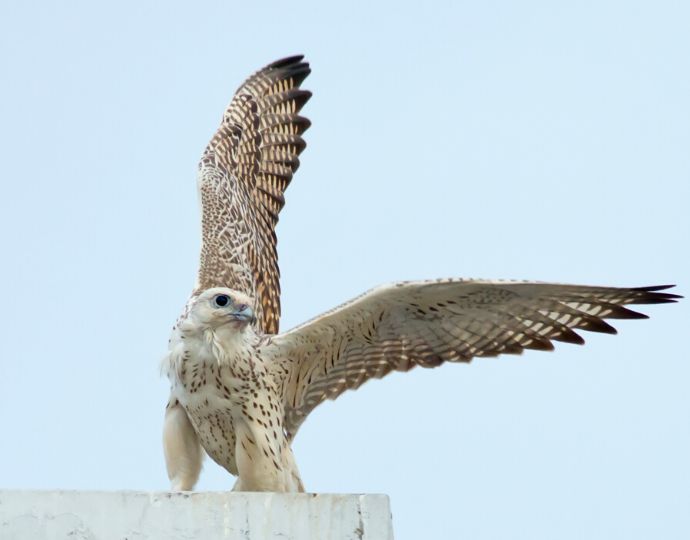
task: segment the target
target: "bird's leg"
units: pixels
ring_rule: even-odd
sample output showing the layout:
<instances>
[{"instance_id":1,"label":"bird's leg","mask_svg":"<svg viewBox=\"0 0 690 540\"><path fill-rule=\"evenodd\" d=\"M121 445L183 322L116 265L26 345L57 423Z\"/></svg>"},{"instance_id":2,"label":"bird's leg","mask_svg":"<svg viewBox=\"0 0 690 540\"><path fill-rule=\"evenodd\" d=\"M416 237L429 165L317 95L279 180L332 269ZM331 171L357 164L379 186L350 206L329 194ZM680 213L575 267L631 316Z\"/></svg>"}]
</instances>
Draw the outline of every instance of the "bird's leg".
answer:
<instances>
[{"instance_id":1,"label":"bird's leg","mask_svg":"<svg viewBox=\"0 0 690 540\"><path fill-rule=\"evenodd\" d=\"M238 491L267 491L282 492L286 491L282 481L282 467L275 446L270 439L267 431L260 426L255 426L250 419L242 419L245 421L235 422L236 447L235 456L238 472L238 480L234 488Z\"/></svg>"},{"instance_id":2,"label":"bird's leg","mask_svg":"<svg viewBox=\"0 0 690 540\"><path fill-rule=\"evenodd\" d=\"M279 468L269 469L272 473L267 480L258 479L254 471L245 471L244 478L241 471L234 485L232 491L254 491L297 492L302 493L305 491L297 468L291 448L286 446L282 454L282 462ZM243 460L238 455L238 464Z\"/></svg>"},{"instance_id":3,"label":"bird's leg","mask_svg":"<svg viewBox=\"0 0 690 540\"><path fill-rule=\"evenodd\" d=\"M163 441L166 465L172 491L187 491L192 489L197 481L201 470L203 455L203 451L196 433L183 407L175 401L166 408L163 435Z\"/></svg>"},{"instance_id":4,"label":"bird's leg","mask_svg":"<svg viewBox=\"0 0 690 540\"><path fill-rule=\"evenodd\" d=\"M283 454L283 462L286 469L286 473L288 474L287 481L290 487L287 491L294 492L298 492L302 493L305 491L294 456L294 454L289 444L284 447Z\"/></svg>"},{"instance_id":5,"label":"bird's leg","mask_svg":"<svg viewBox=\"0 0 690 540\"><path fill-rule=\"evenodd\" d=\"M235 458L239 477L233 490L241 491L299 492L303 489L290 447L278 422L272 419L271 423L264 417L265 422L251 416L239 415L235 419L235 431L236 439Z\"/></svg>"}]
</instances>

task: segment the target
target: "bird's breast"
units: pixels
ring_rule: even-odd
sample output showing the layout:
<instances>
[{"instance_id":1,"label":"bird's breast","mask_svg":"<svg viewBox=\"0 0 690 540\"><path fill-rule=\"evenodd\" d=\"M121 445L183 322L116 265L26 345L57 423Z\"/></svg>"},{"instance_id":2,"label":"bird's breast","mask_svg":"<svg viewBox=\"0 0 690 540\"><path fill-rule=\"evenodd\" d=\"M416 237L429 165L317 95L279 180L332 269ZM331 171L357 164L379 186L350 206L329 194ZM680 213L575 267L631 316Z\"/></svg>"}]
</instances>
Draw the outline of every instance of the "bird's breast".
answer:
<instances>
[{"instance_id":1,"label":"bird's breast","mask_svg":"<svg viewBox=\"0 0 690 540\"><path fill-rule=\"evenodd\" d=\"M253 459L258 451L262 456L271 455L278 462L286 443L282 426L282 408L280 404L280 397L259 356L253 357L250 351L225 351L221 358L217 354L217 347L182 339L180 345L175 351L168 374L174 395L186 411L204 449L211 458L233 474L237 474L237 452L243 452Z\"/></svg>"}]
</instances>

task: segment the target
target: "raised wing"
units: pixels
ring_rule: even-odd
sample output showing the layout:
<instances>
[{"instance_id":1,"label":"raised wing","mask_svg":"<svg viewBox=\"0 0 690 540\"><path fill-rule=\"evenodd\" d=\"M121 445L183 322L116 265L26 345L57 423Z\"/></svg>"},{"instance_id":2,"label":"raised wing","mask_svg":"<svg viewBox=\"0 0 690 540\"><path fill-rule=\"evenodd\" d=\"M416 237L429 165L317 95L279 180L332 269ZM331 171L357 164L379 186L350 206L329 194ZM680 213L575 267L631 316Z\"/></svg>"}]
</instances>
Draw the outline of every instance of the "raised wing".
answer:
<instances>
[{"instance_id":1,"label":"raised wing","mask_svg":"<svg viewBox=\"0 0 690 540\"><path fill-rule=\"evenodd\" d=\"M277 333L279 327L280 307L279 269L277 259L275 226L284 203L284 193L299 165L298 156L306 146L302 135L311 122L297 114L312 94L298 87L311 71L301 55L274 62L248 78L238 90L224 114L220 127L209 143L199 163L198 184L202 209L202 244L199 270L195 294L207 288L222 286L238 290L254 298L258 329L267 333Z\"/></svg>"},{"instance_id":2,"label":"raised wing","mask_svg":"<svg viewBox=\"0 0 690 540\"><path fill-rule=\"evenodd\" d=\"M288 432L293 436L311 410L326 399L334 399L348 389L355 389L371 378L380 378L393 371L407 371L416 366L434 367L446 362L469 362L472 358L521 353L525 349L553 350L552 340L583 344L584 340L573 330L584 330L615 334L616 330L603 319L631 319L648 317L621 306L628 304L648 304L673 302L680 296L659 292L672 286L629 288L596 287L526 282L501 282L462 280L442 280L426 282L406 282L377 288L284 334L272 337L267 345L267 352L273 355L283 380Z\"/></svg>"}]
</instances>

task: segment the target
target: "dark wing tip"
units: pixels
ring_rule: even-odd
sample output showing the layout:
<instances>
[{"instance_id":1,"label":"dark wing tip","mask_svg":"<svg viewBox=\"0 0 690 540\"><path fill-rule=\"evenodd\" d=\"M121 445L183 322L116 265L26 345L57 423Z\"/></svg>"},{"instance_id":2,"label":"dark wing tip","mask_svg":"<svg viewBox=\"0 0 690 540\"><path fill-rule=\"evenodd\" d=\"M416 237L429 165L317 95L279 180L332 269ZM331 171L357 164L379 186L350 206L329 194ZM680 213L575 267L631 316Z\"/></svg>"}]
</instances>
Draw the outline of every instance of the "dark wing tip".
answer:
<instances>
[{"instance_id":1,"label":"dark wing tip","mask_svg":"<svg viewBox=\"0 0 690 540\"><path fill-rule=\"evenodd\" d=\"M601 333L610 334L614 335L618 333L616 329L612 326L607 323L602 319L595 317L586 317L583 321L583 323L578 327L584 330L594 332Z\"/></svg>"},{"instance_id":2,"label":"dark wing tip","mask_svg":"<svg viewBox=\"0 0 690 540\"><path fill-rule=\"evenodd\" d=\"M294 100L295 104L295 109L298 111L311 99L312 95L311 91L299 88L295 88L290 90L284 94L284 100Z\"/></svg>"},{"instance_id":3,"label":"dark wing tip","mask_svg":"<svg viewBox=\"0 0 690 540\"><path fill-rule=\"evenodd\" d=\"M279 69L277 72L281 78L292 78L294 82L295 87L299 87L311 72L309 64L305 63L301 63L294 66Z\"/></svg>"},{"instance_id":4,"label":"dark wing tip","mask_svg":"<svg viewBox=\"0 0 690 540\"><path fill-rule=\"evenodd\" d=\"M295 116L293 119L293 123L297 124L300 130L300 134L306 131L311 125L311 121L307 118L300 116Z\"/></svg>"},{"instance_id":5,"label":"dark wing tip","mask_svg":"<svg viewBox=\"0 0 690 540\"><path fill-rule=\"evenodd\" d=\"M552 342L548 339L544 338L534 335L530 335L531 341L523 344L524 349L529 349L543 351L553 351L555 348Z\"/></svg>"},{"instance_id":6,"label":"dark wing tip","mask_svg":"<svg viewBox=\"0 0 690 540\"><path fill-rule=\"evenodd\" d=\"M650 317L647 315L639 312L617 305L606 306L611 310L604 318L611 319L647 319Z\"/></svg>"},{"instance_id":7,"label":"dark wing tip","mask_svg":"<svg viewBox=\"0 0 690 540\"><path fill-rule=\"evenodd\" d=\"M632 290L640 291L645 292L650 292L664 290L672 288L676 286L675 284L664 284L666 285L645 286L632 288Z\"/></svg>"},{"instance_id":8,"label":"dark wing tip","mask_svg":"<svg viewBox=\"0 0 690 540\"><path fill-rule=\"evenodd\" d=\"M585 344L584 338L571 329L565 327L558 333L550 338L554 340L572 344L581 345Z\"/></svg>"},{"instance_id":9,"label":"dark wing tip","mask_svg":"<svg viewBox=\"0 0 690 540\"><path fill-rule=\"evenodd\" d=\"M294 88L298 88L311 72L311 70L308 62L303 62L304 55L297 55L278 60L266 66L257 72L257 74L262 74L275 80L292 79Z\"/></svg>"},{"instance_id":10,"label":"dark wing tip","mask_svg":"<svg viewBox=\"0 0 690 540\"><path fill-rule=\"evenodd\" d=\"M273 62L266 67L270 68L280 68L300 63L304 59L304 55L300 54L299 55L295 55L282 58ZM303 63L307 66L308 66L308 63Z\"/></svg>"},{"instance_id":11,"label":"dark wing tip","mask_svg":"<svg viewBox=\"0 0 690 540\"><path fill-rule=\"evenodd\" d=\"M651 304L674 303L683 298L683 296L671 293L657 292L675 287L675 285L659 285L655 286L637 287L630 290L640 293L639 297L634 299L631 303L636 304Z\"/></svg>"}]
</instances>

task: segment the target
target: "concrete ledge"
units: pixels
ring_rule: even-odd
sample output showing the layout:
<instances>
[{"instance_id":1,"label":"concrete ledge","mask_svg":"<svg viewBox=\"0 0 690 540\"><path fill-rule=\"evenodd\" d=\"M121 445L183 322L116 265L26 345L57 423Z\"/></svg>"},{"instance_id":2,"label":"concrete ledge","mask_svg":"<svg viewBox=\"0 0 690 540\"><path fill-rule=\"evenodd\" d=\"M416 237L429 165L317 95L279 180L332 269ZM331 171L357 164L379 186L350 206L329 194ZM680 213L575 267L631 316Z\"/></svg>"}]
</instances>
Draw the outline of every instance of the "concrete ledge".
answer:
<instances>
[{"instance_id":1,"label":"concrete ledge","mask_svg":"<svg viewBox=\"0 0 690 540\"><path fill-rule=\"evenodd\" d=\"M392 540L393 536L389 501L387 495L351 495L205 492L178 493L160 492L0 491L0 539L5 540L51 540L66 539L73 540L236 539L246 540L281 539L308 540L313 539Z\"/></svg>"}]
</instances>

